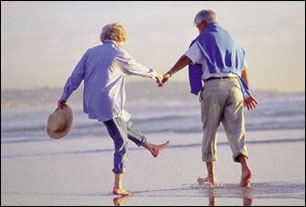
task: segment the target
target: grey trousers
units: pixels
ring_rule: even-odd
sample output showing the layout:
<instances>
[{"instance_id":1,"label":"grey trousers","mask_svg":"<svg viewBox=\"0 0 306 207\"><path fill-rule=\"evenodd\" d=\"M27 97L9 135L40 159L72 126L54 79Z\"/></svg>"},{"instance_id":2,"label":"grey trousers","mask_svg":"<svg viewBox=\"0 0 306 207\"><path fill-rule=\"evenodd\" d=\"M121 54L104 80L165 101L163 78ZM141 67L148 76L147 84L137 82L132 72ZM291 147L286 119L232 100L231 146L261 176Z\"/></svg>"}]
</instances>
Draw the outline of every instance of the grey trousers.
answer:
<instances>
[{"instance_id":1,"label":"grey trousers","mask_svg":"<svg viewBox=\"0 0 306 207\"><path fill-rule=\"evenodd\" d=\"M233 155L234 162L239 162L238 158L241 154L248 158L248 153L245 142L245 128L243 108L243 98L238 80L234 78L229 79L216 79L210 80L205 83L200 95L201 109L201 115L204 134L202 144L202 158L203 162L217 161L217 132L220 124L222 121Z\"/></svg>"}]
</instances>

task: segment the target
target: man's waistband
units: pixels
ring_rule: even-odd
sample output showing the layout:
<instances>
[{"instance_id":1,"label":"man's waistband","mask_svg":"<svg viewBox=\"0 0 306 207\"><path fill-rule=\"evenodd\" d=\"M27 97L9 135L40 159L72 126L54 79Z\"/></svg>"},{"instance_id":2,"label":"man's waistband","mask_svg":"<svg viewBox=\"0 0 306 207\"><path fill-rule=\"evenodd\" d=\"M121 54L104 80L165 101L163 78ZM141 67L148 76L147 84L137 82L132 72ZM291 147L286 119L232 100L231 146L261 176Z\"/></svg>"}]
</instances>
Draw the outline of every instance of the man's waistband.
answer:
<instances>
[{"instance_id":1,"label":"man's waistband","mask_svg":"<svg viewBox=\"0 0 306 207\"><path fill-rule=\"evenodd\" d=\"M232 77L227 76L223 77L212 77L205 79L204 80L205 83L210 80L219 79L219 80L228 79L235 79L238 77Z\"/></svg>"}]
</instances>

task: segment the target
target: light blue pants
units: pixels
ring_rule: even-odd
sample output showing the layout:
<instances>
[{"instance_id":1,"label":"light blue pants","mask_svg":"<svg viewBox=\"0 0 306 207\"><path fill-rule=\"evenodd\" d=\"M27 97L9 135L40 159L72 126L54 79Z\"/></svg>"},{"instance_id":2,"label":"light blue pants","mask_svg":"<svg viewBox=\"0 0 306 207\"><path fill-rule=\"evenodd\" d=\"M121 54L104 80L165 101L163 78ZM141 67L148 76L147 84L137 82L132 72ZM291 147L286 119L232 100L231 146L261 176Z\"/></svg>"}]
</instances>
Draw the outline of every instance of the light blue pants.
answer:
<instances>
[{"instance_id":1,"label":"light blue pants","mask_svg":"<svg viewBox=\"0 0 306 207\"><path fill-rule=\"evenodd\" d=\"M126 121L122 118L120 117L116 117L112 119L107 121L103 122L107 129L109 134L113 140L115 149L114 158L114 167L112 171L116 174L119 174L124 173L125 169L125 165L127 157L128 151L128 139L132 141L138 146L142 146L146 141L146 139L144 135L133 125L132 121Z\"/></svg>"}]
</instances>

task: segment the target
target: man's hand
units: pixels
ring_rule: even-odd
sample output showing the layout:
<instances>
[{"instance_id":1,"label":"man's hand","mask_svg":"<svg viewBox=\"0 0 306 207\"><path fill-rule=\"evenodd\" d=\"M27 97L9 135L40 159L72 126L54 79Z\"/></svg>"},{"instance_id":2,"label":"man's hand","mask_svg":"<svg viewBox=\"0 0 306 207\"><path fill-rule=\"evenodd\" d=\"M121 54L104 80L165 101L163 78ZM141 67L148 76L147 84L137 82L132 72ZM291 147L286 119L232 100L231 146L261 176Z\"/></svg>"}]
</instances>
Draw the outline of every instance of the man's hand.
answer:
<instances>
[{"instance_id":1,"label":"man's hand","mask_svg":"<svg viewBox=\"0 0 306 207\"><path fill-rule=\"evenodd\" d=\"M64 106L66 102L65 100L58 100L58 108L63 109Z\"/></svg>"},{"instance_id":2,"label":"man's hand","mask_svg":"<svg viewBox=\"0 0 306 207\"><path fill-rule=\"evenodd\" d=\"M160 88L161 87L163 86L162 79L163 79L162 75L158 74L156 76L156 82Z\"/></svg>"},{"instance_id":3,"label":"man's hand","mask_svg":"<svg viewBox=\"0 0 306 207\"><path fill-rule=\"evenodd\" d=\"M257 101L255 100L253 96L249 96L249 97L244 99L244 106L246 106L248 110L252 110L255 109L256 105L257 105Z\"/></svg>"},{"instance_id":4,"label":"man's hand","mask_svg":"<svg viewBox=\"0 0 306 207\"><path fill-rule=\"evenodd\" d=\"M168 73L167 73L163 75L162 83L164 84L166 82L170 79L171 75Z\"/></svg>"}]
</instances>

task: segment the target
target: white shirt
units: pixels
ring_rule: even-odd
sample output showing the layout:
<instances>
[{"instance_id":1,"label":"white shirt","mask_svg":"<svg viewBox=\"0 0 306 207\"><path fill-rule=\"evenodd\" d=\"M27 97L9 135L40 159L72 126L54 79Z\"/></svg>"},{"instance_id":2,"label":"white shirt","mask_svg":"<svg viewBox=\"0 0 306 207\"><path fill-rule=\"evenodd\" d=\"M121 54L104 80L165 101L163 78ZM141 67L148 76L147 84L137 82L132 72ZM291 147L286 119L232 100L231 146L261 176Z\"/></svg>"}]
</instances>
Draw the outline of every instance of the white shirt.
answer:
<instances>
[{"instance_id":1,"label":"white shirt","mask_svg":"<svg viewBox=\"0 0 306 207\"><path fill-rule=\"evenodd\" d=\"M61 99L66 101L75 89L77 89L84 79L83 105L83 111L88 114L89 119L97 119L100 121L106 121L116 117L121 117L127 121L130 119L130 114L124 109L126 97L125 86L125 77L128 75L135 75L150 78L155 80L156 76L156 72L153 70L137 62L123 49L117 46L115 42L111 40L105 40L103 45L101 45L88 49L75 68L66 83Z\"/></svg>"},{"instance_id":2,"label":"white shirt","mask_svg":"<svg viewBox=\"0 0 306 207\"><path fill-rule=\"evenodd\" d=\"M203 75L202 76L202 80L209 79L207 78L214 77L237 77L237 75L232 73L222 73L210 74L209 71L207 63L203 54L197 42L194 42L190 48L186 51L184 55L188 57L192 62L192 64L201 64L202 66ZM244 67L246 70L247 66L246 61L244 59Z\"/></svg>"}]
</instances>

